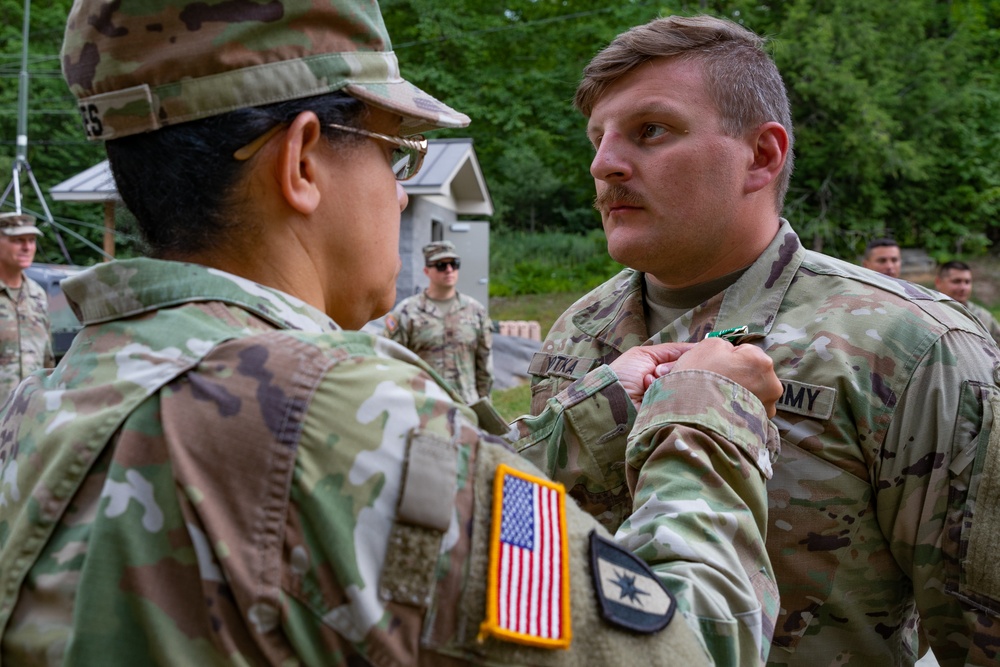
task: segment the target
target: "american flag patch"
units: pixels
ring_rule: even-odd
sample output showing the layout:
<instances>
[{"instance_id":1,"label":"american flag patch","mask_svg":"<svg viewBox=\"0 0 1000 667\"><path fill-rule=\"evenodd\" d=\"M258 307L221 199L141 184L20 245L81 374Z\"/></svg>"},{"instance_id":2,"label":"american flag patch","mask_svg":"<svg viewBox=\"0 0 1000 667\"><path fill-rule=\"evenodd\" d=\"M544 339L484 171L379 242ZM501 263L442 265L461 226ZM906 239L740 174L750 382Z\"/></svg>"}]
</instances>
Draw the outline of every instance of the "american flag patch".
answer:
<instances>
[{"instance_id":1,"label":"american flag patch","mask_svg":"<svg viewBox=\"0 0 1000 667\"><path fill-rule=\"evenodd\" d=\"M570 645L569 578L564 486L500 464L495 472L487 615L480 631L499 638L540 647L565 648Z\"/></svg>"}]
</instances>

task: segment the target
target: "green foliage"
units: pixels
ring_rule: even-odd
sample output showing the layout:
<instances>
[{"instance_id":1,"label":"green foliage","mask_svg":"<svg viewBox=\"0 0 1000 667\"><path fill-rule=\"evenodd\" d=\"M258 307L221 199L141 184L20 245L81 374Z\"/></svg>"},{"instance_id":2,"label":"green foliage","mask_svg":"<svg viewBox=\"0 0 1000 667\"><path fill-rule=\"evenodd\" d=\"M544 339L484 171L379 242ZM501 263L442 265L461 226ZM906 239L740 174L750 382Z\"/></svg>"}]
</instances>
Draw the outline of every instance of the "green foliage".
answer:
<instances>
[{"instance_id":1,"label":"green foliage","mask_svg":"<svg viewBox=\"0 0 1000 667\"><path fill-rule=\"evenodd\" d=\"M579 294L603 282L623 268L609 257L603 231L596 229L585 235L568 234L563 232L531 233L502 231L491 234L490 251L490 297L561 292L575 292Z\"/></svg>"},{"instance_id":2,"label":"green foliage","mask_svg":"<svg viewBox=\"0 0 1000 667\"><path fill-rule=\"evenodd\" d=\"M512 230L555 230L582 232L592 226L593 183L587 169L594 153L585 135L585 119L572 108L572 98L582 70L597 49L627 27L656 17L660 3L625 0L614 3L574 0L452 0L446 3L429 0L382 0L381 5L393 44L407 77L473 118L469 129L448 131L443 136L472 136L496 207L493 228Z\"/></svg>"},{"instance_id":3,"label":"green foliage","mask_svg":"<svg viewBox=\"0 0 1000 667\"><path fill-rule=\"evenodd\" d=\"M660 15L706 12L731 18L772 39L770 47L789 88L796 127L796 171L784 213L811 247L852 259L874 235L895 235L904 245L925 247L935 256L974 255L1000 240L1000 131L1000 0L976 0L872 2L868 0L620 0L615 3L591 0L382 0L381 5L404 75L473 117L470 128L438 132L436 136L472 136L497 211L491 220L494 230L584 232L594 227L593 182L588 170L593 151L585 137L585 121L571 104L580 73L593 54L622 31ZM58 53L71 0L34 0L31 7L28 159L44 193L54 185L103 159L102 146L85 141L72 98L60 76ZM0 164L8 175L14 155L24 0L0 0ZM67 225L62 237L75 263L93 263L99 256L70 231L100 246L104 211L99 204L69 205L48 201L54 215ZM539 283L566 284L550 271L511 267L520 277L493 282L514 294ZM61 252L50 230L40 258L60 262ZM125 232L116 239L119 256L137 251L135 241ZM26 179L21 185L27 207L38 212L40 208Z\"/></svg>"},{"instance_id":4,"label":"green foliage","mask_svg":"<svg viewBox=\"0 0 1000 667\"><path fill-rule=\"evenodd\" d=\"M790 91L797 136L797 167L784 213L813 248L853 259L873 236L894 235L905 245L923 246L936 255L979 252L1000 238L1000 165L995 158L1000 148L1000 3L995 0L956 0L946 3L906 0L890 3L850 0L647 2L602 3L567 0L516 0L506 3L471 0L436 3L429 0L383 0L386 19L405 73L474 118L470 129L455 132L473 136L496 206L495 229L584 231L589 227L593 183L587 170L593 152L584 138L584 121L570 105L580 71L593 54L619 32L661 14L706 12L731 18L772 39L771 48ZM525 275L528 282L545 276Z\"/></svg>"},{"instance_id":5,"label":"green foliage","mask_svg":"<svg viewBox=\"0 0 1000 667\"><path fill-rule=\"evenodd\" d=\"M891 4L854 0L820 2L797 0L786 5L786 13L768 27L776 36L775 58L789 87L796 126L798 162L785 212L802 235L819 249L848 258L861 251L866 241L877 235L892 235L905 245L925 246L933 255L981 251L989 244L997 203L995 187L1000 174L995 159L1000 106L996 102L1000 2L927 3L920 0L903 0Z\"/></svg>"},{"instance_id":6,"label":"green foliage","mask_svg":"<svg viewBox=\"0 0 1000 667\"><path fill-rule=\"evenodd\" d=\"M44 235L36 258L41 262L89 264L99 261L100 255L94 248L101 248L104 230L103 205L99 203L73 204L53 201L48 193L50 188L104 159L103 145L86 141L74 100L62 78L58 54L72 0L35 1L30 3L30 29L28 42L27 133L28 140L27 161L57 225L56 229L43 225ZM12 182L11 169L15 160L18 117L19 79L22 62L24 0L0 0L0 164L5 175L3 188ZM43 220L45 210L25 172L19 182L23 208ZM117 241L119 255L128 254L132 241L128 235L119 235ZM13 210L15 199L13 189L4 201L3 210Z\"/></svg>"}]
</instances>

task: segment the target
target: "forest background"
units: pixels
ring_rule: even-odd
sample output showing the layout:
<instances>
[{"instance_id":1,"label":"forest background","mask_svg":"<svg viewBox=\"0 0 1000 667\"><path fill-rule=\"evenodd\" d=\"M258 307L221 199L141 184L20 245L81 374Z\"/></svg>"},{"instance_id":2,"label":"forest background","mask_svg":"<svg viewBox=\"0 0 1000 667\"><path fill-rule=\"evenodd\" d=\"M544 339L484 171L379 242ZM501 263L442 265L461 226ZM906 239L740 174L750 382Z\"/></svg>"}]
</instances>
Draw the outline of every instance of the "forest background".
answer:
<instances>
[{"instance_id":1,"label":"forest background","mask_svg":"<svg viewBox=\"0 0 1000 667\"><path fill-rule=\"evenodd\" d=\"M833 0L656 2L639 0L382 0L381 7L405 76L474 119L469 129L435 132L434 137L471 136L497 211L492 220L491 296L582 291L616 270L603 247L588 168L593 152L584 134L585 122L570 104L581 70L595 52L621 31L660 15L706 13L728 17L769 38L769 46L790 91L796 134L796 169L784 212L809 247L853 261L872 237L893 236L904 246L923 248L937 259L984 256L1000 237L1000 0ZM43 191L103 159L103 147L85 141L74 101L62 80L58 53L71 0L48 0L31 4L29 46L28 159ZM0 164L7 168L14 159L24 0L0 0ZM96 263L104 219L100 205L61 204L53 211L73 264ZM141 252L125 211L118 211L117 255L126 257ZM55 244L46 243L40 261L67 262ZM39 209L30 188L21 182L27 208Z\"/></svg>"}]
</instances>

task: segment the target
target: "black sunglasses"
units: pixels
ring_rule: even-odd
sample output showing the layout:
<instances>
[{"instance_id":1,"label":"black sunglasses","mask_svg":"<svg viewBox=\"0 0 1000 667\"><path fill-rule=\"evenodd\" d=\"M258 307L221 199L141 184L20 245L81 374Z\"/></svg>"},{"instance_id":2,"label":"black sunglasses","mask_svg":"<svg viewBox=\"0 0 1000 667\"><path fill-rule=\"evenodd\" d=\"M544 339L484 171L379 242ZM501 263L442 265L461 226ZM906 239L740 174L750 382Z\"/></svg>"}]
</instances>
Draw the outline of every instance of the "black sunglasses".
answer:
<instances>
[{"instance_id":1,"label":"black sunglasses","mask_svg":"<svg viewBox=\"0 0 1000 667\"><path fill-rule=\"evenodd\" d=\"M446 260L427 265L430 267L434 267L439 271L443 272L447 270L449 266L456 270L460 270L461 263L459 259L454 259L450 260Z\"/></svg>"}]
</instances>

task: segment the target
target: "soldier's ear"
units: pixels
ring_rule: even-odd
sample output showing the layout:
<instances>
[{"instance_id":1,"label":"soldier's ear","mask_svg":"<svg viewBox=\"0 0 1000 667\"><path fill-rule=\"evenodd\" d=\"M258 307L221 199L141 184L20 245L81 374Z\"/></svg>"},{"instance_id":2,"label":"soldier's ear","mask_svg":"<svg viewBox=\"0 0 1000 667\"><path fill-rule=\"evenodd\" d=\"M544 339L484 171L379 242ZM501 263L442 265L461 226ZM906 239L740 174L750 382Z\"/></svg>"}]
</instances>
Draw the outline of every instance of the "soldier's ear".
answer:
<instances>
[{"instance_id":1,"label":"soldier's ear","mask_svg":"<svg viewBox=\"0 0 1000 667\"><path fill-rule=\"evenodd\" d=\"M776 122L768 122L759 127L751 136L751 148L753 152L753 159L748 168L745 183L745 193L751 193L760 191L776 180L782 171L787 157L789 144L787 132L783 126Z\"/></svg>"},{"instance_id":2,"label":"soldier's ear","mask_svg":"<svg viewBox=\"0 0 1000 667\"><path fill-rule=\"evenodd\" d=\"M315 113L307 111L300 114L291 124L282 139L275 165L277 177L284 197L291 207L302 214L310 214L319 206L321 195L318 179L321 169L320 158L320 149L322 142L322 127Z\"/></svg>"}]
</instances>

